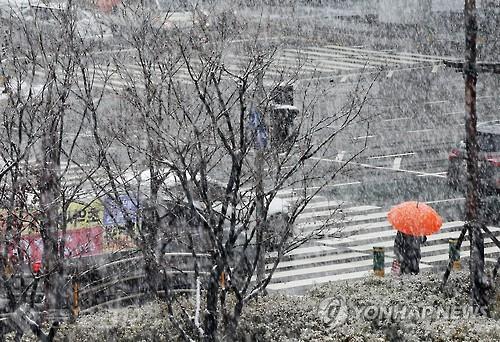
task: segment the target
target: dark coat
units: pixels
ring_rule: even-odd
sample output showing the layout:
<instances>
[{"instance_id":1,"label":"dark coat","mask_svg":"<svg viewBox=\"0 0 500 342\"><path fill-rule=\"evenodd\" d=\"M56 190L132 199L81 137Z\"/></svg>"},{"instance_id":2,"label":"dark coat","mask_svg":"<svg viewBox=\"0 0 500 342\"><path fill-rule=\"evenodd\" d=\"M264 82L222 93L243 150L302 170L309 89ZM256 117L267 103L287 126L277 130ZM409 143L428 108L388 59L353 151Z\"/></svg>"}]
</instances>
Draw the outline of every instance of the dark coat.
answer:
<instances>
[{"instance_id":1,"label":"dark coat","mask_svg":"<svg viewBox=\"0 0 500 342\"><path fill-rule=\"evenodd\" d=\"M401 274L419 274L419 265L421 257L421 252L420 245L426 241L426 237L417 237L405 234L398 231L395 239L394 246L394 251L396 259L400 264L400 270Z\"/></svg>"}]
</instances>

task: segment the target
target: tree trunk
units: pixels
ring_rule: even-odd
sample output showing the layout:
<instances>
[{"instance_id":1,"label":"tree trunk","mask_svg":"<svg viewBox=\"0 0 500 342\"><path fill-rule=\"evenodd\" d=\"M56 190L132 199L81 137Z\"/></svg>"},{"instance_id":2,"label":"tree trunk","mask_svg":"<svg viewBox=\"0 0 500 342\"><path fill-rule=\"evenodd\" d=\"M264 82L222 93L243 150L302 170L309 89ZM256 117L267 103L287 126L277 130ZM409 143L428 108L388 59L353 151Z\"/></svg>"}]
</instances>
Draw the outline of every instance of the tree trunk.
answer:
<instances>
[{"instance_id":1,"label":"tree trunk","mask_svg":"<svg viewBox=\"0 0 500 342\"><path fill-rule=\"evenodd\" d=\"M226 337L228 341L237 341L237 329L239 321L242 311L243 307L243 303L239 300L235 305L233 314L230 318L227 323L226 332Z\"/></svg>"},{"instance_id":2,"label":"tree trunk","mask_svg":"<svg viewBox=\"0 0 500 342\"><path fill-rule=\"evenodd\" d=\"M142 233L140 244L141 244L140 249L142 253L144 260L144 269L148 285L153 294L157 294L161 284L162 280L160 272L160 266L158 263L154 252L156 244L156 234L157 226L153 220L152 222L152 217L146 217L141 227ZM154 215L153 212L149 214Z\"/></svg>"},{"instance_id":3,"label":"tree trunk","mask_svg":"<svg viewBox=\"0 0 500 342\"><path fill-rule=\"evenodd\" d=\"M265 258L266 252L264 240L265 227L264 202L263 173L263 151L259 149L260 150L255 150L256 155L255 159L256 175L256 230L257 228L256 236L257 252L258 250L257 261L257 282L260 283L264 280L265 274Z\"/></svg>"},{"instance_id":4,"label":"tree trunk","mask_svg":"<svg viewBox=\"0 0 500 342\"><path fill-rule=\"evenodd\" d=\"M63 264L59 254L58 234L59 232L59 219L61 204L61 200L59 179L60 157L58 138L59 118L47 119L48 126L45 131L41 141L41 156L39 180L40 202L40 210L41 214L40 231L43 243L43 252L42 261L44 272L46 276L44 280L45 298L46 310L57 309L63 308L64 290L64 285Z\"/></svg>"},{"instance_id":5,"label":"tree trunk","mask_svg":"<svg viewBox=\"0 0 500 342\"><path fill-rule=\"evenodd\" d=\"M211 272L211 274L208 280L206 296L206 311L204 319L205 342L212 342L216 341L217 325L217 313L218 291L219 283L218 285L219 273L216 267Z\"/></svg>"},{"instance_id":6,"label":"tree trunk","mask_svg":"<svg viewBox=\"0 0 500 342\"><path fill-rule=\"evenodd\" d=\"M255 136L253 141L254 145L255 159L255 180L256 202L256 241L258 254L257 257L257 282L259 283L263 282L265 275L265 267L266 245L264 241L264 237L266 229L266 219L264 209L264 186L263 182L264 164L264 146L257 146L256 144L257 136ZM257 109L260 102L264 100L265 95L263 82L264 76L262 59L259 56L258 64L260 69L256 76L257 80L256 91ZM261 115L260 120L264 122L264 111L260 111ZM256 131L263 128L259 127L255 127Z\"/></svg>"},{"instance_id":7,"label":"tree trunk","mask_svg":"<svg viewBox=\"0 0 500 342\"><path fill-rule=\"evenodd\" d=\"M62 264L59 260L58 240L57 209L55 192L53 188L54 184L48 181L45 190L41 192L41 196L40 203L43 217L41 221L41 234L44 248L42 264L46 275L44 283L46 298L46 309L55 309L61 307L61 301L63 297L61 291L64 285L62 279L60 279L62 272Z\"/></svg>"}]
</instances>

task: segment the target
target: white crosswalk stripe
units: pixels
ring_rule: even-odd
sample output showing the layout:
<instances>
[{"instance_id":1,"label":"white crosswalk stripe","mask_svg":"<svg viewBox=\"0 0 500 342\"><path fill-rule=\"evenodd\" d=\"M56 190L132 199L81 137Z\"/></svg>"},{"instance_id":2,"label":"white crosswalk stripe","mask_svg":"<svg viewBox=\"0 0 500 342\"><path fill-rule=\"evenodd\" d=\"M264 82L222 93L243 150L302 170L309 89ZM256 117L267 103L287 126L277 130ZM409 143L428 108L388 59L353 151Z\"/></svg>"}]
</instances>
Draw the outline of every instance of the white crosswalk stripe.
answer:
<instances>
[{"instance_id":1,"label":"white crosswalk stripe","mask_svg":"<svg viewBox=\"0 0 500 342\"><path fill-rule=\"evenodd\" d=\"M403 52L399 53L383 51L367 50L365 49L346 47L334 45L328 45L327 48L333 49L347 55L360 56L367 55L371 56L376 57L382 60L389 60L397 62L397 63L412 64L416 62L440 62L442 59L436 56L423 55Z\"/></svg>"},{"instance_id":2,"label":"white crosswalk stripe","mask_svg":"<svg viewBox=\"0 0 500 342\"><path fill-rule=\"evenodd\" d=\"M327 200L321 196L316 202L310 204L300 217L295 229L298 234L310 232L324 225L331 226L332 230L322 238L315 240L306 246L295 249L280 262L268 287L272 291L283 291L299 293L315 285L338 281L346 281L369 276L373 274L373 247L385 247L385 273L390 274L390 267L394 256L393 252L394 238L396 233L386 219L387 212L376 206L364 205L355 206L349 203ZM442 270L447 264L449 256L449 239L457 239L464 224L462 221L444 222L440 231L428 237L427 241L421 248L422 257L420 265L421 270L429 269ZM485 252L486 260L495 262L500 255L500 250L489 238L485 237ZM461 259L468 258L470 245L469 241L464 241L461 250ZM278 195L285 199L291 200L297 197L293 191L282 191ZM276 257L277 253L268 253L267 269L272 268L272 262ZM500 237L500 227L488 227L496 237ZM326 221L341 210L346 216L333 216L336 224Z\"/></svg>"},{"instance_id":3,"label":"white crosswalk stripe","mask_svg":"<svg viewBox=\"0 0 500 342\"><path fill-rule=\"evenodd\" d=\"M288 48L278 51L274 59L266 72L266 78L271 79L291 76L300 79L308 79L318 76L339 77L339 81L344 82L354 75L386 69L388 77L392 77L394 70L401 68L408 68L424 66L429 66L429 72L436 72L436 66L441 65L442 59L447 57L424 55L406 52L384 51L379 51L364 49L357 47L347 47L335 45L327 45L325 46L311 46L298 49ZM124 64L118 69L114 66L102 66L98 65L94 68L90 68L90 77L95 70L94 86L101 89L105 84L113 90L117 91L134 86L140 90L144 89L142 69L139 65L131 64ZM227 70L235 74L242 73L250 57L230 54L223 56L222 62ZM174 80L181 82L190 82L190 76L185 65L179 64L173 75ZM201 68L201 63L193 58L192 64L195 71ZM38 70L39 75L44 77L44 70ZM82 75L78 72L77 76L82 83Z\"/></svg>"}]
</instances>

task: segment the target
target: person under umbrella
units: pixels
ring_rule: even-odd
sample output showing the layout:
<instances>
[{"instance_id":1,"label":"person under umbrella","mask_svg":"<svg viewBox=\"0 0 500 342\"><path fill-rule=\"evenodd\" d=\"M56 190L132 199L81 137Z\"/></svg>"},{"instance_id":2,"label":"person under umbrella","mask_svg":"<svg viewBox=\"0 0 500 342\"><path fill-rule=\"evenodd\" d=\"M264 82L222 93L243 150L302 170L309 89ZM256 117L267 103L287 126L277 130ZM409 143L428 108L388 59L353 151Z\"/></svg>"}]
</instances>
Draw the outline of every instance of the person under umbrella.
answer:
<instances>
[{"instance_id":1,"label":"person under umbrella","mask_svg":"<svg viewBox=\"0 0 500 342\"><path fill-rule=\"evenodd\" d=\"M388 220L397 231L396 237L394 243L395 263L399 265L399 274L419 274L419 265L421 257L421 252L420 245L426 241L426 236L438 232L442 225L442 220L435 210L423 202L408 201L395 206L389 211L387 216ZM393 264L393 269L398 267Z\"/></svg>"},{"instance_id":2,"label":"person under umbrella","mask_svg":"<svg viewBox=\"0 0 500 342\"><path fill-rule=\"evenodd\" d=\"M415 274L415 275L419 273L419 265L421 257L421 244L427 240L426 236L421 237L419 236L412 236L398 231L394 243L394 252L396 260L399 264L399 273L402 274Z\"/></svg>"}]
</instances>

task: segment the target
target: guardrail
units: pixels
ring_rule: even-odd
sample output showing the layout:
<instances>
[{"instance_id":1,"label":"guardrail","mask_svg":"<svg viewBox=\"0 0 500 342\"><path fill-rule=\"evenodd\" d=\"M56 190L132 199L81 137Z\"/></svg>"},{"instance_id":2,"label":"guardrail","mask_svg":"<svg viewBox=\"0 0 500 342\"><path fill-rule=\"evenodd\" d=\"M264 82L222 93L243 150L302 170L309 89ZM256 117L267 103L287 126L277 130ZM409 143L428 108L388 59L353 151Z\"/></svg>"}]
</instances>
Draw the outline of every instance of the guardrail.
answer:
<instances>
[{"instance_id":1,"label":"guardrail","mask_svg":"<svg viewBox=\"0 0 500 342\"><path fill-rule=\"evenodd\" d=\"M91 313L103 308L118 307L142 302L152 295L145 279L144 264L142 256L138 256L136 251L127 251L120 254L97 256L75 260L68 260L66 282L68 297L66 308L48 315L59 320L75 319L80 313ZM164 253L162 266L164 275L172 285L171 292L177 294L190 293L195 291L195 285L194 256L189 253ZM207 277L209 268L209 254L196 254L200 277ZM11 326L10 321L15 324L12 320L16 312L0 313L0 333L6 327ZM42 302L43 294L39 286L36 293L37 300L33 311L43 312ZM16 298L20 295L21 291L16 291ZM50 318L44 313L45 319Z\"/></svg>"},{"instance_id":2,"label":"guardrail","mask_svg":"<svg viewBox=\"0 0 500 342\"><path fill-rule=\"evenodd\" d=\"M86 267L82 273L74 272L84 265L75 265L76 269L73 271L72 284L72 311L85 312L95 311L94 308L120 306L123 302L132 303L139 302L145 297L152 294L145 280L144 264L143 259L140 255L126 258L115 260L105 264L101 264L96 267ZM163 276L168 279L173 291L177 293L188 292L194 288L195 281L194 258L192 254L179 252L180 253L164 253L162 260ZM208 273L209 254L196 254L200 277L206 277ZM75 299L78 303L75 308Z\"/></svg>"}]
</instances>

